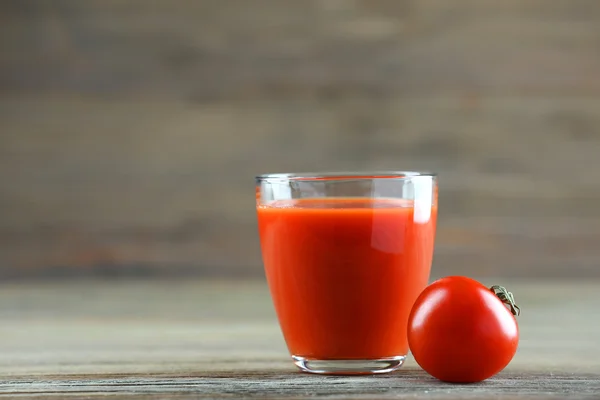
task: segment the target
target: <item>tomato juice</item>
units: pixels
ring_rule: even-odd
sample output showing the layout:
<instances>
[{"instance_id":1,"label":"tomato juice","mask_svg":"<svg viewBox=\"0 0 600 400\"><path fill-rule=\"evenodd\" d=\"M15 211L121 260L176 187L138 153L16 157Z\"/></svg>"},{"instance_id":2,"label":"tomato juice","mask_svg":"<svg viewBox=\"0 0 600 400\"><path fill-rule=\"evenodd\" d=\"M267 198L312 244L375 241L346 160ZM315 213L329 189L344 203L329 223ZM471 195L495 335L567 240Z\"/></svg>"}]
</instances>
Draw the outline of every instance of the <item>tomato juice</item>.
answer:
<instances>
[{"instance_id":1,"label":"tomato juice","mask_svg":"<svg viewBox=\"0 0 600 400\"><path fill-rule=\"evenodd\" d=\"M289 351L292 355L321 360L360 360L402 356L408 354L407 333L407 321L413 303L428 282L432 258L438 206L427 204L427 218L416 217L412 200L368 198L329 198L278 200L257 207L259 229L264 266L275 308Z\"/></svg>"}]
</instances>

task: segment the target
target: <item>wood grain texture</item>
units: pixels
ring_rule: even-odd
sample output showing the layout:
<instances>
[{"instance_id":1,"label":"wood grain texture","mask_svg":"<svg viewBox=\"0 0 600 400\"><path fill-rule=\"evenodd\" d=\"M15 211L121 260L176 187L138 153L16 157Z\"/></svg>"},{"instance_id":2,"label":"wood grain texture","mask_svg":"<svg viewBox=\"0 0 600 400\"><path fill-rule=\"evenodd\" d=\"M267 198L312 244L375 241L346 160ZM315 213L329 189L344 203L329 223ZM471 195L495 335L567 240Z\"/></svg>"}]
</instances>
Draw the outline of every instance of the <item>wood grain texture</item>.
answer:
<instances>
[{"instance_id":1,"label":"wood grain texture","mask_svg":"<svg viewBox=\"0 0 600 400\"><path fill-rule=\"evenodd\" d=\"M412 398L417 397L447 399L493 397L513 399L562 398L596 398L600 392L600 348L596 343L600 333L598 283L505 282L515 294L523 312L519 320L521 335L520 347L514 360L500 375L480 384L454 385L440 383L420 370L411 358L399 372L379 377L318 377L298 373L290 361L275 318L266 286L261 282L205 281L180 282L104 282L3 285L0 291L0 355L0 396L32 399L122 397L155 399L188 398L371 398Z\"/></svg>"},{"instance_id":2,"label":"wood grain texture","mask_svg":"<svg viewBox=\"0 0 600 400\"><path fill-rule=\"evenodd\" d=\"M271 0L217 2L213 1L12 1L0 2L0 276L6 278L148 275L172 276L195 275L241 276L262 274L253 209L253 175L266 172L317 170L423 169L440 171L440 223L433 275L460 274L518 277L600 277L600 222L598 177L600 144L600 3L593 0L470 1L416 0L307 1Z\"/></svg>"}]
</instances>

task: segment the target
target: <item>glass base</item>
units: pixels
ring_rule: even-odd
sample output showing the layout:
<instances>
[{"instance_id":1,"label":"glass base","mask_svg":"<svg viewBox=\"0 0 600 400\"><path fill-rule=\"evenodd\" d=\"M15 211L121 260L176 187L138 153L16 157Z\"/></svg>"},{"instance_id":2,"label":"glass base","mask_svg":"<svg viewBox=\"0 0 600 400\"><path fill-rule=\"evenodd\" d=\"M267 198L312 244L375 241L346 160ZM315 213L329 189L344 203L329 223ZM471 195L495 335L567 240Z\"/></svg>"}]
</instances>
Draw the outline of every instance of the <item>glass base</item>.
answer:
<instances>
[{"instance_id":1,"label":"glass base","mask_svg":"<svg viewBox=\"0 0 600 400\"><path fill-rule=\"evenodd\" d=\"M407 356L399 356L376 359L352 360L322 360L310 359L292 355L295 364L301 371L315 374L342 375L355 375L380 374L392 372L402 366Z\"/></svg>"}]
</instances>

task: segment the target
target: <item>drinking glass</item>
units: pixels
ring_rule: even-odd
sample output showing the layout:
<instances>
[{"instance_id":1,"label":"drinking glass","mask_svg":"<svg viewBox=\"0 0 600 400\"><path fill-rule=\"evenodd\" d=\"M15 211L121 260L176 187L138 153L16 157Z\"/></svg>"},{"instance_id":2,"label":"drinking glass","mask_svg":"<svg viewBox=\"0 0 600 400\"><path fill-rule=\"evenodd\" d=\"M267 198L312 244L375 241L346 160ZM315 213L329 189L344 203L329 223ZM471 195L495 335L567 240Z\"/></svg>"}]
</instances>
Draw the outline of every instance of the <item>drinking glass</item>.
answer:
<instances>
[{"instance_id":1,"label":"drinking glass","mask_svg":"<svg viewBox=\"0 0 600 400\"><path fill-rule=\"evenodd\" d=\"M408 352L407 321L413 303L428 282L432 260L437 216L437 177L434 173L387 171L366 173L267 174L256 177L256 201L262 256L269 287L282 332L293 361L302 371L321 374L366 374L391 372L402 365Z\"/></svg>"}]
</instances>

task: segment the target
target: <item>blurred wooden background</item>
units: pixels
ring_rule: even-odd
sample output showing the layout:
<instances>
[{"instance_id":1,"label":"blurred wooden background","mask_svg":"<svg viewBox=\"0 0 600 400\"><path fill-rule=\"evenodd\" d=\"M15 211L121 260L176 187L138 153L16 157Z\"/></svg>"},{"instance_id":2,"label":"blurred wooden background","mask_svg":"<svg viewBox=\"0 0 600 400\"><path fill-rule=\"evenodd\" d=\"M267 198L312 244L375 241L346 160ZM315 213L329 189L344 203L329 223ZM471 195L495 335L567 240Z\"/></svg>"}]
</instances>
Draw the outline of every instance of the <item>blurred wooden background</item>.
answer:
<instances>
[{"instance_id":1,"label":"blurred wooden background","mask_svg":"<svg viewBox=\"0 0 600 400\"><path fill-rule=\"evenodd\" d=\"M259 173L314 170L429 169L441 173L440 218L433 275L457 274L516 277L600 277L600 1L594 0L361 0L226 0L121 0L51 1L5 0L0 2L0 279L97 275L104 276L181 275L262 276L254 210L254 175Z\"/></svg>"}]
</instances>

